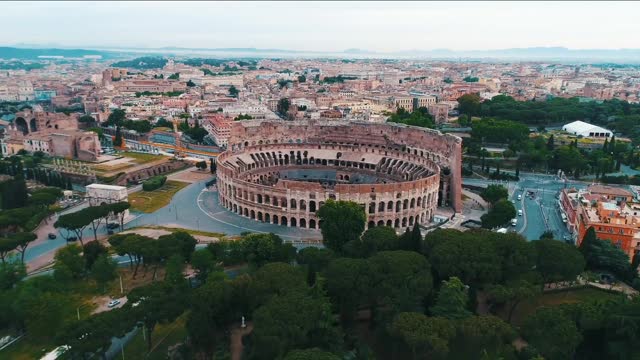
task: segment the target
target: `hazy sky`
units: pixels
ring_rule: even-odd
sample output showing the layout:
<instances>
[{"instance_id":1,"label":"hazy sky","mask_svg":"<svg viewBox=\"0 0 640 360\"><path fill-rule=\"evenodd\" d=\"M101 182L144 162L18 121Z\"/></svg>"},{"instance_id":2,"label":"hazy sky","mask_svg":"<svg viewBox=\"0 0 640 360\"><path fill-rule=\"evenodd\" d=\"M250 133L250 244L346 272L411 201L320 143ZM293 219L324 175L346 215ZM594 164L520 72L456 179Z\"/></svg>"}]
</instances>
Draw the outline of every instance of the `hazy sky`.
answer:
<instances>
[{"instance_id":1,"label":"hazy sky","mask_svg":"<svg viewBox=\"0 0 640 360\"><path fill-rule=\"evenodd\" d=\"M475 50L541 46L562 46L576 49L595 48L607 49L626 48L640 48L640 2L424 2L150 2L2 2L0 13L0 46L22 43L74 46L199 47L215 48L226 47L248 47L302 50L335 51L354 48L382 51L446 48L456 50Z\"/></svg>"}]
</instances>

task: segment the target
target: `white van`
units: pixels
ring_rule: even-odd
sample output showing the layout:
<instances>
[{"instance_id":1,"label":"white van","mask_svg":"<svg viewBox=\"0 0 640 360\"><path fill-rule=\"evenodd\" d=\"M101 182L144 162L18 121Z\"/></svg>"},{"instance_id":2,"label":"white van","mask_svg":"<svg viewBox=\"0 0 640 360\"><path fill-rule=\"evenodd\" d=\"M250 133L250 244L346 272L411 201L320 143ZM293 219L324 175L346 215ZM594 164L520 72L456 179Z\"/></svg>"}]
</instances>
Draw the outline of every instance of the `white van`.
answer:
<instances>
[{"instance_id":1,"label":"white van","mask_svg":"<svg viewBox=\"0 0 640 360\"><path fill-rule=\"evenodd\" d=\"M522 210L518 210L518 216L522 216L523 215L523 211Z\"/></svg>"},{"instance_id":2,"label":"white van","mask_svg":"<svg viewBox=\"0 0 640 360\"><path fill-rule=\"evenodd\" d=\"M517 224L517 218L515 218L511 220L511 225L515 227Z\"/></svg>"},{"instance_id":3,"label":"white van","mask_svg":"<svg viewBox=\"0 0 640 360\"><path fill-rule=\"evenodd\" d=\"M522 199L522 195L520 194L518 194L517 199L520 200Z\"/></svg>"}]
</instances>

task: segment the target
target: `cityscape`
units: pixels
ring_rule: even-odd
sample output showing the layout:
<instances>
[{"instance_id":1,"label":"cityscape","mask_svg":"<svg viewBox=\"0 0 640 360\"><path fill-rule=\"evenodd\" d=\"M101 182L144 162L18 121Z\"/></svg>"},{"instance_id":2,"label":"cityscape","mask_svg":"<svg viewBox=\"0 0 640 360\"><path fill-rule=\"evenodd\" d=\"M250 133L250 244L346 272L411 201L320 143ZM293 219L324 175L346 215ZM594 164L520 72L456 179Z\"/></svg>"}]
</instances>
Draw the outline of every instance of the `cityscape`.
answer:
<instances>
[{"instance_id":1,"label":"cityscape","mask_svg":"<svg viewBox=\"0 0 640 360\"><path fill-rule=\"evenodd\" d=\"M640 356L640 255L640 48L636 43L638 3L628 2L94 2L7 2L0 20L10 31L0 35L0 310L0 359L228 359L339 360L400 359L633 359ZM18 30L26 14L33 14L33 29Z\"/></svg>"}]
</instances>

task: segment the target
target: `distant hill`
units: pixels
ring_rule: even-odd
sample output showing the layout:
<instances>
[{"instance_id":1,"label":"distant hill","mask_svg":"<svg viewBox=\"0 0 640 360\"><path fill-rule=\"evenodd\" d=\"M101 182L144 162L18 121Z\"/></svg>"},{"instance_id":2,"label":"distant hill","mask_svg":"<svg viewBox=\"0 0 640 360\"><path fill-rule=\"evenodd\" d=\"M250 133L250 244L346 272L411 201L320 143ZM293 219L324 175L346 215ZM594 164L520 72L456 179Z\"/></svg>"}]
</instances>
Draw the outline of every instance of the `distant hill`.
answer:
<instances>
[{"instance_id":1,"label":"distant hill","mask_svg":"<svg viewBox=\"0 0 640 360\"><path fill-rule=\"evenodd\" d=\"M0 47L0 59L13 59L34 60L38 60L40 56L62 56L66 58L76 58L88 55L100 55L104 59L112 58L116 55L110 52L94 50L78 49L62 49L52 48L44 49L5 47Z\"/></svg>"}]
</instances>

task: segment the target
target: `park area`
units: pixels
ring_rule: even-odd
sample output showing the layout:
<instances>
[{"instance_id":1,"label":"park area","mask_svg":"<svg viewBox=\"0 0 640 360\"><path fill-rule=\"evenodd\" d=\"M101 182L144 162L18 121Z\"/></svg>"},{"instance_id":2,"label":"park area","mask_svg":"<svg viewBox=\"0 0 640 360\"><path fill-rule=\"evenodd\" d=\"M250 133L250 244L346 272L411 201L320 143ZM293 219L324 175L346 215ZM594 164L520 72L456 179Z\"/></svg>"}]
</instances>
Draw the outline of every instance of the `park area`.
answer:
<instances>
[{"instance_id":1,"label":"park area","mask_svg":"<svg viewBox=\"0 0 640 360\"><path fill-rule=\"evenodd\" d=\"M541 295L531 299L523 301L516 307L512 317L512 324L518 326L522 324L527 317L535 312L537 308L555 306L563 304L571 304L585 301L602 300L609 300L619 298L619 294L603 290L590 287L584 287L572 289L547 292ZM501 315L502 319L507 319L507 314L505 310Z\"/></svg>"},{"instance_id":2,"label":"park area","mask_svg":"<svg viewBox=\"0 0 640 360\"><path fill-rule=\"evenodd\" d=\"M169 204L174 194L189 184L189 183L171 180L168 180L163 186L152 191L140 191L129 195L129 201L131 205L131 209L134 210L146 213L151 213Z\"/></svg>"}]
</instances>

